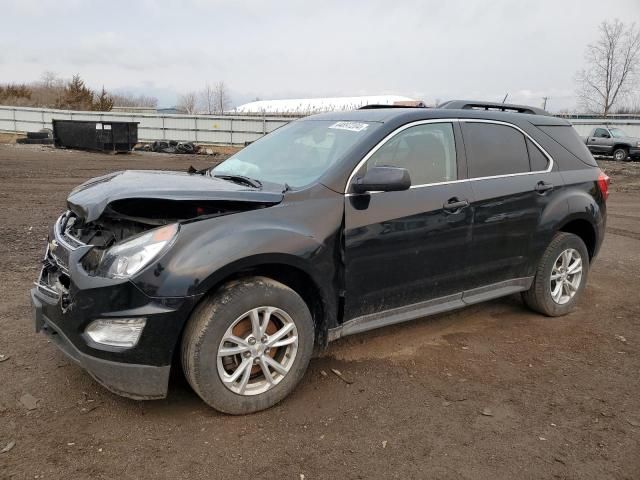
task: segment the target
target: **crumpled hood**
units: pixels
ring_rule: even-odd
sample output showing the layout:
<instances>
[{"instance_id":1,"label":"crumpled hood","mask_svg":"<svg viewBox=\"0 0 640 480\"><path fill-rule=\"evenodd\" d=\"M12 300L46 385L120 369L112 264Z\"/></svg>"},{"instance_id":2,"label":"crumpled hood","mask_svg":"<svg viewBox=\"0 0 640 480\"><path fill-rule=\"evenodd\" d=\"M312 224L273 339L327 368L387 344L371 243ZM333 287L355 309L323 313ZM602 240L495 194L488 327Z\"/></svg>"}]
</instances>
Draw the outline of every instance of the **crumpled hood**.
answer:
<instances>
[{"instance_id":1,"label":"crumpled hood","mask_svg":"<svg viewBox=\"0 0 640 480\"><path fill-rule=\"evenodd\" d=\"M167 171L126 170L91 179L72 190L67 200L69 209L88 222L97 219L112 201L137 198L177 200L210 200L265 203L279 203L283 197L283 192L274 184L265 185L262 189L255 189L206 175Z\"/></svg>"}]
</instances>

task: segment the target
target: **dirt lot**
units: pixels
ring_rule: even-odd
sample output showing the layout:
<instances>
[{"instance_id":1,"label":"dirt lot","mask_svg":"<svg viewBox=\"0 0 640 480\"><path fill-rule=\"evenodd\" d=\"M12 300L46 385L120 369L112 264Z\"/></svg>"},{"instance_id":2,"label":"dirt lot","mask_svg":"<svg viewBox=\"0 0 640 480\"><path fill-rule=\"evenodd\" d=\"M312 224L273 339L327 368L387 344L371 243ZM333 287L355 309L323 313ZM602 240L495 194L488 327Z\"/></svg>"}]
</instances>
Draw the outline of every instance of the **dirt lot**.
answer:
<instances>
[{"instance_id":1,"label":"dirt lot","mask_svg":"<svg viewBox=\"0 0 640 480\"><path fill-rule=\"evenodd\" d=\"M0 284L2 288L0 318L0 450L16 442L12 449L0 454L0 479L276 478L280 479L357 478L536 479L541 478L640 479L640 263L640 164L602 163L613 179L608 234L603 250L593 267L586 296L576 312L564 318L550 320L527 311L516 296L342 340L313 361L302 384L291 397L271 410L244 417L222 416L204 405L178 374L172 379L169 398L161 401L137 402L109 394L40 335L34 334L27 291L36 277L48 227L62 210L67 192L81 181L106 172L126 168L183 169L206 166L211 158L140 154L117 156L53 150L44 147L0 145ZM337 368L352 385L331 372Z\"/></svg>"}]
</instances>

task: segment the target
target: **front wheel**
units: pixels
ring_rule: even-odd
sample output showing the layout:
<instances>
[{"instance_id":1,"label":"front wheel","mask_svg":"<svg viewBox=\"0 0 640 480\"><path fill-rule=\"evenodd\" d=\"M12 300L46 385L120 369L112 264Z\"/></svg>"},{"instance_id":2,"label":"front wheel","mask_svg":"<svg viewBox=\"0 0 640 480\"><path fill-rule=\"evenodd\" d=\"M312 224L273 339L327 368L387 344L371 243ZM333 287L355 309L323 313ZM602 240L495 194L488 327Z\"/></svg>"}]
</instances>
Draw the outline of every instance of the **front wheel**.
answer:
<instances>
[{"instance_id":1,"label":"front wheel","mask_svg":"<svg viewBox=\"0 0 640 480\"><path fill-rule=\"evenodd\" d=\"M559 232L554 237L545 251L538 265L534 279L530 289L522 294L524 302L532 309L547 316L562 316L573 310L585 287L589 269L589 258L587 249L581 238L573 234L563 232Z\"/></svg>"},{"instance_id":2,"label":"front wheel","mask_svg":"<svg viewBox=\"0 0 640 480\"><path fill-rule=\"evenodd\" d=\"M613 155L614 160L619 161L623 161L627 159L628 157L628 153L626 149L622 148L618 148L614 150Z\"/></svg>"},{"instance_id":3,"label":"front wheel","mask_svg":"<svg viewBox=\"0 0 640 480\"><path fill-rule=\"evenodd\" d=\"M182 344L182 360L185 376L196 393L209 405L222 412L232 414L248 414L271 407L287 396L303 377L312 354L314 341L314 324L309 310L303 299L289 287L266 277L251 277L228 283L197 307L187 325Z\"/></svg>"}]
</instances>

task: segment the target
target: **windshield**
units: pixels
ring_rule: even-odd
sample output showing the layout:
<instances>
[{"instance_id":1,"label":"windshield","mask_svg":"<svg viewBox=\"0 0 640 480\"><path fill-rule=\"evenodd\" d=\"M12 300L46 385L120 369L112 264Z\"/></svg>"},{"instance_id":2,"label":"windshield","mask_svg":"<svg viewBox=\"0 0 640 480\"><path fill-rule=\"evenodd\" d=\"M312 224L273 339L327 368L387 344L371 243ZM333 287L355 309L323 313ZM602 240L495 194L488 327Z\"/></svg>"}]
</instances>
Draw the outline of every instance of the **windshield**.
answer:
<instances>
[{"instance_id":1,"label":"windshield","mask_svg":"<svg viewBox=\"0 0 640 480\"><path fill-rule=\"evenodd\" d=\"M622 130L618 128L610 128L609 131L611 132L612 136L616 138L621 138L629 136Z\"/></svg>"},{"instance_id":2,"label":"windshield","mask_svg":"<svg viewBox=\"0 0 640 480\"><path fill-rule=\"evenodd\" d=\"M262 181L289 185L291 187L299 187L307 185L316 180L324 173L354 145L378 126L377 122L365 122L317 120L305 120L290 123L269 134L245 148L211 170L213 175L239 175Z\"/></svg>"}]
</instances>

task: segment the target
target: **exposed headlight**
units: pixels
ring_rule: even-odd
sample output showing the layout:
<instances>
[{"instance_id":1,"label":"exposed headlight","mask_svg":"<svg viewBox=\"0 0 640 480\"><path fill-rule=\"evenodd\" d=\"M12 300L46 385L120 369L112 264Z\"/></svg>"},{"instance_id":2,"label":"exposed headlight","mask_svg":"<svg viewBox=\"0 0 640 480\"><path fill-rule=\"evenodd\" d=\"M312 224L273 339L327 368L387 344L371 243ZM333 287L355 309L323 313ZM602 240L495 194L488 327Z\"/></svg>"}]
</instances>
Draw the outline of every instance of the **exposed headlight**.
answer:
<instances>
[{"instance_id":1,"label":"exposed headlight","mask_svg":"<svg viewBox=\"0 0 640 480\"><path fill-rule=\"evenodd\" d=\"M118 319L99 319L94 321L86 328L85 332L94 342L105 345L128 348L134 347L138 342L146 323L146 318L122 318Z\"/></svg>"},{"instance_id":2,"label":"exposed headlight","mask_svg":"<svg viewBox=\"0 0 640 480\"><path fill-rule=\"evenodd\" d=\"M140 271L162 252L174 239L178 231L178 224L173 224L154 229L145 233L116 244L104 252L97 271L98 275L114 278L128 278Z\"/></svg>"}]
</instances>

